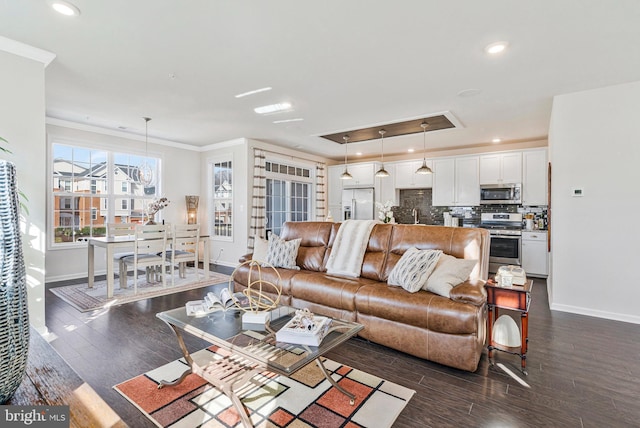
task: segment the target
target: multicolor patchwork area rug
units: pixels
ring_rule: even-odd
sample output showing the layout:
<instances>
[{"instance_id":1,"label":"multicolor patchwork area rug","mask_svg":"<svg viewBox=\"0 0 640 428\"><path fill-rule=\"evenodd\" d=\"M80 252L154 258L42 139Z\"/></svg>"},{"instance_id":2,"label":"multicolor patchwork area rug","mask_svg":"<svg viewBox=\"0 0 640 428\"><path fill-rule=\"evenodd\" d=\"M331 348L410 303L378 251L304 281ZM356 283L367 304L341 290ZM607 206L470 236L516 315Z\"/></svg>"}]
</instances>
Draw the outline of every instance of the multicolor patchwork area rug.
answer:
<instances>
[{"instance_id":1,"label":"multicolor patchwork area rug","mask_svg":"<svg viewBox=\"0 0 640 428\"><path fill-rule=\"evenodd\" d=\"M356 395L355 405L350 405L348 398L330 385L314 362L309 364L288 378L268 372L255 376L250 387L243 389L240 397L249 412L255 427L271 428L282 427L309 428L318 427L373 427L377 428L390 427L416 391L327 359L324 364L338 384ZM161 380L176 380L188 366L184 359L179 359L113 387L139 409L159 427L185 428L202 427L242 427L239 415L229 399L196 374L190 374L180 385L156 389ZM193 359L201 365L208 360L222 358L216 353L217 347L213 346L192 354Z\"/></svg>"}]
</instances>

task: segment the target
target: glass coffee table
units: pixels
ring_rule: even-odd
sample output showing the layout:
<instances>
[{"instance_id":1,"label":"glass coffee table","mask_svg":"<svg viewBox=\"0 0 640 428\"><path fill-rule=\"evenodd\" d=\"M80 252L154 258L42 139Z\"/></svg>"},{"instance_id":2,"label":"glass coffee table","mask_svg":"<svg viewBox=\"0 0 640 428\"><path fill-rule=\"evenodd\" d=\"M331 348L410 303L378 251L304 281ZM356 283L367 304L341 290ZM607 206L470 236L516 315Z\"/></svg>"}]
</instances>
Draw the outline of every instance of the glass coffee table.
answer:
<instances>
[{"instance_id":1,"label":"glass coffee table","mask_svg":"<svg viewBox=\"0 0 640 428\"><path fill-rule=\"evenodd\" d=\"M229 397L236 408L245 426L252 427L248 413L237 394L255 375L266 370L285 376L290 376L301 368L314 361L329 382L350 399L350 405L354 404L355 396L337 384L332 378L323 364L321 357L329 351L355 335L364 327L360 324L336 319L332 319L331 327L321 343L318 347L280 342L275 341L275 333L291 319L296 309L288 306L282 306L272 311L271 318L265 325L257 324L243 324L241 310L216 311L201 317L188 316L184 307L158 313L157 317L169 325L174 332L185 359L190 367L176 381L162 381L158 388L180 384L191 372L197 374ZM200 338L227 351L229 355L213 361L204 366L200 366L192 359L183 339L183 332Z\"/></svg>"}]
</instances>

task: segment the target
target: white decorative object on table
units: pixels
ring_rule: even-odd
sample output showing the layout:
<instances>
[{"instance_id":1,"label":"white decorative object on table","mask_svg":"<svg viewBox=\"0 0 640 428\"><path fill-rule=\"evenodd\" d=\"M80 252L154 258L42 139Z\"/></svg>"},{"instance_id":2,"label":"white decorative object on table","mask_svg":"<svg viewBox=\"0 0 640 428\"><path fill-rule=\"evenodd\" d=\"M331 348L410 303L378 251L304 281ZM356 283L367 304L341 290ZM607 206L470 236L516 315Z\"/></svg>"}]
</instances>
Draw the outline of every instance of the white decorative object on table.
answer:
<instances>
[{"instance_id":1,"label":"white decorative object on table","mask_svg":"<svg viewBox=\"0 0 640 428\"><path fill-rule=\"evenodd\" d=\"M249 266L249 270L247 278L247 286L242 292L248 299L248 306L235 305L244 312L243 316L243 323L263 324L269 319L270 311L277 307L281 296L282 290L280 284L281 278L279 272L273 266L268 263L254 260L250 260L240 264L233 272L228 283L229 290L233 295L234 289L234 278L240 268L245 265ZM263 279L262 272L264 268L273 270L277 277L276 283ZM267 292L275 293L277 298L272 298Z\"/></svg>"}]
</instances>

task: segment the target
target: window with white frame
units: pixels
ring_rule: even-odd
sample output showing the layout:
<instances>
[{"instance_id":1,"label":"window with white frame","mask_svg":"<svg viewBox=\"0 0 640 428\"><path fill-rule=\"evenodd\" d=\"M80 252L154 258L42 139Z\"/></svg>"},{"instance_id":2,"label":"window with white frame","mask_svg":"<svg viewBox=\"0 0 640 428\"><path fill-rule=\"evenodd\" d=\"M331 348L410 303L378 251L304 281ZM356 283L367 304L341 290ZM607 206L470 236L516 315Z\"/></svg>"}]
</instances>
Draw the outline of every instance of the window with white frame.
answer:
<instances>
[{"instance_id":1,"label":"window with white frame","mask_svg":"<svg viewBox=\"0 0 640 428\"><path fill-rule=\"evenodd\" d=\"M52 204L50 213L51 231L50 242L55 246L72 245L89 237L106 236L106 223L117 221L142 223L146 221L146 207L156 197L157 187L156 183L160 182L159 171L160 159L85 147L54 143L52 147L51 174ZM151 185L145 186L139 182L139 166L144 160L153 167L155 180Z\"/></svg>"},{"instance_id":2,"label":"window with white frame","mask_svg":"<svg viewBox=\"0 0 640 428\"><path fill-rule=\"evenodd\" d=\"M313 179L310 166L293 165L289 162L281 162L273 160L265 162L266 190L266 227L267 233L272 232L279 235L285 221L306 221L310 220L312 209L312 199Z\"/></svg>"},{"instance_id":3,"label":"window with white frame","mask_svg":"<svg viewBox=\"0 0 640 428\"><path fill-rule=\"evenodd\" d=\"M211 234L214 238L218 238L226 240L231 240L233 236L233 169L231 160L224 160L222 161L211 161L209 164L212 183L212 205L211 222L210 226Z\"/></svg>"}]
</instances>

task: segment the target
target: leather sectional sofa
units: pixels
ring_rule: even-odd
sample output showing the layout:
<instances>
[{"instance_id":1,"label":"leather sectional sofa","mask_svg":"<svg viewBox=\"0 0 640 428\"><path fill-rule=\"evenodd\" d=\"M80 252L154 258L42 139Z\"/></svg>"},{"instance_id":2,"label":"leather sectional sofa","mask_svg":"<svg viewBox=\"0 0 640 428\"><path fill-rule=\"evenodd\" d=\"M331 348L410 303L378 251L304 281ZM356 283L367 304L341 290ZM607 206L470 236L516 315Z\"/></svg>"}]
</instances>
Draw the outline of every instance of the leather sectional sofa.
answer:
<instances>
[{"instance_id":1,"label":"leather sectional sofa","mask_svg":"<svg viewBox=\"0 0 640 428\"><path fill-rule=\"evenodd\" d=\"M358 335L366 339L415 356L467 371L476 371L482 353L486 334L486 294L484 283L488 276L489 236L485 229L414 225L376 224L371 232L359 279L327 275L325 267L340 224L327 222L286 222L279 237L288 240L302 238L296 261L301 270L278 268L282 290L281 303L301 308L308 308L315 313L358 322L365 326ZM389 274L404 252L411 247L422 249L438 249L452 256L478 261L469 279L452 288L449 299L423 290L411 294L400 287L385 284ZM235 288L238 292L246 287L249 268L245 265L238 268L234 276ZM276 282L277 277L271 269L262 269L263 279ZM241 262L252 259L249 254L241 258Z\"/></svg>"}]
</instances>

